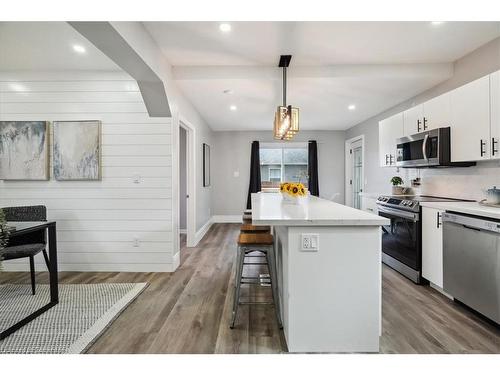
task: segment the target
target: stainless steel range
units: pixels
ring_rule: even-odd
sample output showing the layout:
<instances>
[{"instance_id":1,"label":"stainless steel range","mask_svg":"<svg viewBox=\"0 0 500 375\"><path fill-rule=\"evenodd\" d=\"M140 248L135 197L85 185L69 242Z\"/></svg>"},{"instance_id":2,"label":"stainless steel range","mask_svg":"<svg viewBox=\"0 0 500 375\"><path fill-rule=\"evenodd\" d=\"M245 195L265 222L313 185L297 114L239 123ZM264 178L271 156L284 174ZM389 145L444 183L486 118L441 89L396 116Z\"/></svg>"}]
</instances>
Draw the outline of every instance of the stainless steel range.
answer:
<instances>
[{"instance_id":1,"label":"stainless steel range","mask_svg":"<svg viewBox=\"0 0 500 375\"><path fill-rule=\"evenodd\" d=\"M435 202L458 201L454 199L429 196L381 196L377 198L378 214L390 220L390 224L382 227L382 261L389 266L396 270L416 283L420 285L423 281L421 274L421 254L422 250L421 245L421 209L420 202Z\"/></svg>"}]
</instances>

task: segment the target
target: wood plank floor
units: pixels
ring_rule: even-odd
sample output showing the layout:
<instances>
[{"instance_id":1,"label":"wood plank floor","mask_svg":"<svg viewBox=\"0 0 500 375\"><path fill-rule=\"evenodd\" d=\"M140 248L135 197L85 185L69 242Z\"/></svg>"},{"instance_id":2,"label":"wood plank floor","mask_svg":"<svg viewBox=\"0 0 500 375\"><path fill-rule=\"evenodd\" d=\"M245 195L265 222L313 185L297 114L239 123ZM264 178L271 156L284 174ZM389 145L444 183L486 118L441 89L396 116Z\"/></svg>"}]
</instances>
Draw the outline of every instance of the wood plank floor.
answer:
<instances>
[{"instance_id":1,"label":"wood plank floor","mask_svg":"<svg viewBox=\"0 0 500 375\"><path fill-rule=\"evenodd\" d=\"M181 248L181 267L174 273L95 273L61 272L60 283L148 282L149 286L115 321L91 347L88 353L281 353L287 351L281 331L277 327L273 307L241 305L235 330L229 329L233 284L233 266L238 224L215 224L197 248ZM381 353L500 353L500 330L477 316L466 308L451 301L430 287L415 285L388 267L383 268L383 334L381 338ZM25 273L1 273L0 283L29 283L29 275ZM262 300L270 298L270 288L246 288L243 297ZM46 273L38 273L38 282L47 282ZM265 271L258 267L254 267L253 276Z\"/></svg>"}]
</instances>

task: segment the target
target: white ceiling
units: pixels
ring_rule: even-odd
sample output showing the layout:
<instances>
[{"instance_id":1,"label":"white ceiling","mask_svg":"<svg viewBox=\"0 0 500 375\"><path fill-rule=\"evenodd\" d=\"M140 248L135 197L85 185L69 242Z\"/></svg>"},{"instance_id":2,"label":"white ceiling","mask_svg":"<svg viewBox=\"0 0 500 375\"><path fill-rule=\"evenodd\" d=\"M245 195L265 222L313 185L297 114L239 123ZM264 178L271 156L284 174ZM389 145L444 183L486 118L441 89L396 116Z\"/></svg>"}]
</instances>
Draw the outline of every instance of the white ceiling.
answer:
<instances>
[{"instance_id":1,"label":"white ceiling","mask_svg":"<svg viewBox=\"0 0 500 375\"><path fill-rule=\"evenodd\" d=\"M161 48L166 58L174 67L174 76L183 92L214 130L271 130L274 110L281 100L280 70L276 67L280 54L293 54L289 77L288 102L300 108L301 129L344 130L424 91L449 78L451 65L420 66L426 64L450 63L500 35L499 22L446 22L436 25L430 22L229 22L233 29L228 33L221 33L218 22L145 22L145 26ZM356 111L347 111L348 104L356 104ZM230 112L229 107L234 104L239 108ZM403 71L393 64L404 64ZM232 90L232 94L224 94L223 90Z\"/></svg>"},{"instance_id":2,"label":"white ceiling","mask_svg":"<svg viewBox=\"0 0 500 375\"><path fill-rule=\"evenodd\" d=\"M441 82L451 76L450 63L500 35L499 23L487 22L447 22L437 25L427 22L230 22L232 29L230 33L221 33L218 22L145 22L145 26L161 48L166 58L174 67L174 75L181 90L214 130L271 130L275 107L281 102L281 71L276 67L280 54L293 54L289 75L288 103L300 108L301 129L346 129ZM0 22L0 70L121 70L113 62L65 22ZM86 52L80 55L72 49L75 44L85 46ZM356 111L347 111L349 104L356 104ZM237 105L238 111L229 111L230 105ZM223 94L228 88L233 94Z\"/></svg>"},{"instance_id":3,"label":"white ceiling","mask_svg":"<svg viewBox=\"0 0 500 375\"><path fill-rule=\"evenodd\" d=\"M68 24L64 22L0 22L0 70L28 70L49 71L72 70L120 70L120 68L98 49ZM74 45L83 46L86 52L81 54L73 50Z\"/></svg>"}]
</instances>

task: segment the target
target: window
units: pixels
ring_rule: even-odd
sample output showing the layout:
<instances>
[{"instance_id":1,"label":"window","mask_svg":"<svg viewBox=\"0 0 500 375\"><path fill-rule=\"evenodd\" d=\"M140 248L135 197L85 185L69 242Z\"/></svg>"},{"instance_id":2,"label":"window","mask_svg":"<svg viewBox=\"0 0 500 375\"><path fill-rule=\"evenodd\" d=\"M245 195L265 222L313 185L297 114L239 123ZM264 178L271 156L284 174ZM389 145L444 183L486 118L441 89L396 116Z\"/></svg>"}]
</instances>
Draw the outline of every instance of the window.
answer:
<instances>
[{"instance_id":1,"label":"window","mask_svg":"<svg viewBox=\"0 0 500 375\"><path fill-rule=\"evenodd\" d=\"M285 144L271 143L266 144L261 144L260 151L261 179L261 188L278 188L281 182L303 182L307 187L308 157L307 143L289 143Z\"/></svg>"}]
</instances>

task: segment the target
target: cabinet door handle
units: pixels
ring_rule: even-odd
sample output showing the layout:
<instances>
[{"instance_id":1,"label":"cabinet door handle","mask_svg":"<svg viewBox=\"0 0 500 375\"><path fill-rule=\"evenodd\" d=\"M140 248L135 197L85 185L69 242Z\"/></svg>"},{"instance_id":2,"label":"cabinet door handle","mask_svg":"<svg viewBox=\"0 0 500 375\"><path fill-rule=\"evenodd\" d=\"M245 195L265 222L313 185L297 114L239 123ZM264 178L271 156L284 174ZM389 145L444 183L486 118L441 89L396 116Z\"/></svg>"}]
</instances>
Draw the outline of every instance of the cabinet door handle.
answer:
<instances>
[{"instance_id":1,"label":"cabinet door handle","mask_svg":"<svg viewBox=\"0 0 500 375\"><path fill-rule=\"evenodd\" d=\"M498 140L497 142L493 136L492 138L492 155L495 156L495 154L499 152L498 149L495 149L495 145L498 144Z\"/></svg>"},{"instance_id":2,"label":"cabinet door handle","mask_svg":"<svg viewBox=\"0 0 500 375\"><path fill-rule=\"evenodd\" d=\"M388 160L389 156L387 153L385 156L385 165L388 165Z\"/></svg>"},{"instance_id":3,"label":"cabinet door handle","mask_svg":"<svg viewBox=\"0 0 500 375\"><path fill-rule=\"evenodd\" d=\"M389 165L393 165L393 159L394 157L391 153L389 156Z\"/></svg>"},{"instance_id":4,"label":"cabinet door handle","mask_svg":"<svg viewBox=\"0 0 500 375\"><path fill-rule=\"evenodd\" d=\"M439 228L440 228L441 224L440 220L441 216L441 213L439 212L437 212L436 219L436 227Z\"/></svg>"},{"instance_id":5,"label":"cabinet door handle","mask_svg":"<svg viewBox=\"0 0 500 375\"><path fill-rule=\"evenodd\" d=\"M480 155L482 158L485 154L484 146L486 145L486 142L481 139L480 142Z\"/></svg>"},{"instance_id":6,"label":"cabinet door handle","mask_svg":"<svg viewBox=\"0 0 500 375\"><path fill-rule=\"evenodd\" d=\"M427 125L426 125L428 120L425 118L427 117L423 117L423 129L425 130L427 129Z\"/></svg>"},{"instance_id":7,"label":"cabinet door handle","mask_svg":"<svg viewBox=\"0 0 500 375\"><path fill-rule=\"evenodd\" d=\"M420 132L421 130L420 124L421 126L421 120L419 119L417 119L417 132Z\"/></svg>"}]
</instances>

